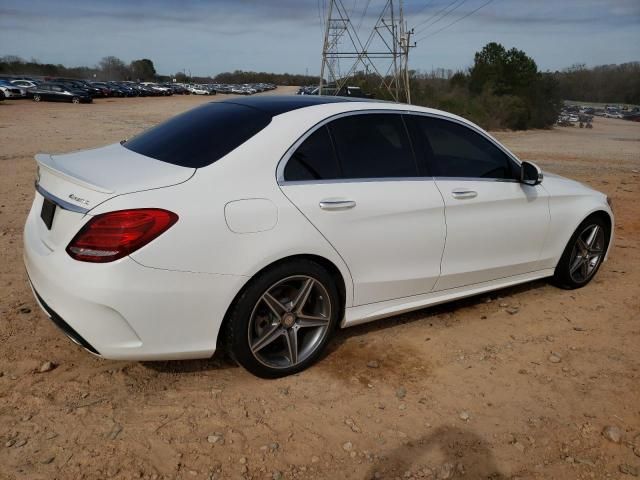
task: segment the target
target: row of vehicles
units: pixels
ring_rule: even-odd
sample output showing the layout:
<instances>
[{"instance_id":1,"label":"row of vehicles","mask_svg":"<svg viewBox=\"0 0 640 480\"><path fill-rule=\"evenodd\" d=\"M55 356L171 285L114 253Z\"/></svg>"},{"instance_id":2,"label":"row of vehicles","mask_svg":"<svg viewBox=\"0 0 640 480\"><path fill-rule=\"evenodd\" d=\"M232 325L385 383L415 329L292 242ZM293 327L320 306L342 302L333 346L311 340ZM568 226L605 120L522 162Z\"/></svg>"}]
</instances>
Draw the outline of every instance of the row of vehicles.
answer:
<instances>
[{"instance_id":1,"label":"row of vehicles","mask_svg":"<svg viewBox=\"0 0 640 480\"><path fill-rule=\"evenodd\" d=\"M571 122L577 122L579 117L584 115L604 117L605 118L614 118L635 121L640 121L640 107L637 106L633 107L617 105L606 105L604 108L587 106L570 105L563 108L561 116L568 116Z\"/></svg>"},{"instance_id":2,"label":"row of vehicles","mask_svg":"<svg viewBox=\"0 0 640 480\"><path fill-rule=\"evenodd\" d=\"M215 95L216 93L248 95L274 89L276 85L264 83L244 84L191 84L171 82L163 83L123 81L92 81L68 78L51 78L44 80L32 78L0 78L0 100L8 99L31 98L36 102L43 101L65 101L75 103L91 103L94 98L168 96L178 94Z\"/></svg>"},{"instance_id":3,"label":"row of vehicles","mask_svg":"<svg viewBox=\"0 0 640 480\"><path fill-rule=\"evenodd\" d=\"M336 85L324 85L322 88L322 95L329 96L354 97L355 98L373 98L373 95L365 92L358 86L344 86L338 89ZM314 85L310 86L303 86L298 89L297 94L300 95L320 95L320 90L319 86Z\"/></svg>"},{"instance_id":4,"label":"row of vehicles","mask_svg":"<svg viewBox=\"0 0 640 480\"><path fill-rule=\"evenodd\" d=\"M185 87L191 94L202 95L229 94L250 95L278 88L275 84L265 83L237 84L225 84L213 83L211 84L177 84Z\"/></svg>"}]
</instances>

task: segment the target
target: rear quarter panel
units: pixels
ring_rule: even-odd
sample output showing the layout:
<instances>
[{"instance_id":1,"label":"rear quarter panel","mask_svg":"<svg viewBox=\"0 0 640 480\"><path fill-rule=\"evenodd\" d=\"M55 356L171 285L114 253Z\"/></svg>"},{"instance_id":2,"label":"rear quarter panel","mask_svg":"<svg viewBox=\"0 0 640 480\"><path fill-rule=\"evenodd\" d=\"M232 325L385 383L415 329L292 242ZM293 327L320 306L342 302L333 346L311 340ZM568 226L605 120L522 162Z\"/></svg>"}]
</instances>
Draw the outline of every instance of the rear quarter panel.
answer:
<instances>
[{"instance_id":1,"label":"rear quarter panel","mask_svg":"<svg viewBox=\"0 0 640 480\"><path fill-rule=\"evenodd\" d=\"M263 268L285 257L304 254L321 256L336 265L345 280L347 306L351 305L353 295L351 276L345 263L329 243L281 192L276 181L276 166L282 155L290 145L297 138L287 122L280 122L276 116L271 125L222 159L207 167L198 170L190 180L179 185L123 195L112 198L91 211L92 215L120 209L153 207L166 209L177 213L180 219L173 227L152 242L131 255L136 262L146 266L160 269L201 273L240 275L250 278ZM268 202L275 207L275 224L270 220L268 228L257 228L244 233L236 231L229 225L224 213L233 202L258 198L256 205Z\"/></svg>"}]
</instances>

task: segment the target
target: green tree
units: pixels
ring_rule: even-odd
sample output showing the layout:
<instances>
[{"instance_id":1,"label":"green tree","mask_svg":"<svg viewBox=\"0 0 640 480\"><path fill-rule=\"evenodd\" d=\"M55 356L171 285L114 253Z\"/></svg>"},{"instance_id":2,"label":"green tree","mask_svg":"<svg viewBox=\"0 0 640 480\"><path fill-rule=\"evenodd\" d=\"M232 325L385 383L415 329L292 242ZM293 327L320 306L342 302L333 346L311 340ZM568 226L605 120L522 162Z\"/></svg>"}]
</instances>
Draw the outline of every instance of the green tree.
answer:
<instances>
[{"instance_id":1,"label":"green tree","mask_svg":"<svg viewBox=\"0 0 640 480\"><path fill-rule=\"evenodd\" d=\"M131 62L130 67L132 79L140 81L151 81L155 80L156 75L156 71L153 62L149 59L143 59L135 60Z\"/></svg>"}]
</instances>

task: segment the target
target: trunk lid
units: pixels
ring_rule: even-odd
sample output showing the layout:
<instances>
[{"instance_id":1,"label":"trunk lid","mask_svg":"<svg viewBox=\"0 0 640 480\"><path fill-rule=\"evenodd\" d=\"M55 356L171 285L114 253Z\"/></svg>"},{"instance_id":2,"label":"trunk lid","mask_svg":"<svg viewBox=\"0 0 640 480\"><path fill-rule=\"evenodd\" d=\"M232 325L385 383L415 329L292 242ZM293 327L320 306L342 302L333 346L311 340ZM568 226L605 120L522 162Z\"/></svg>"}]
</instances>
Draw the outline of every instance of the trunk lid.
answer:
<instances>
[{"instance_id":1,"label":"trunk lid","mask_svg":"<svg viewBox=\"0 0 640 480\"><path fill-rule=\"evenodd\" d=\"M129 150L118 143L104 147L60 155L38 154L35 157L38 167L36 186L38 193L33 209L37 209L33 216L36 221L39 237L52 251L60 246L64 247L84 222L84 216L101 203L115 196L139 191L159 188L183 183L193 176L195 169L175 165L153 159ZM56 204L50 230L41 216L42 206L46 199Z\"/></svg>"}]
</instances>

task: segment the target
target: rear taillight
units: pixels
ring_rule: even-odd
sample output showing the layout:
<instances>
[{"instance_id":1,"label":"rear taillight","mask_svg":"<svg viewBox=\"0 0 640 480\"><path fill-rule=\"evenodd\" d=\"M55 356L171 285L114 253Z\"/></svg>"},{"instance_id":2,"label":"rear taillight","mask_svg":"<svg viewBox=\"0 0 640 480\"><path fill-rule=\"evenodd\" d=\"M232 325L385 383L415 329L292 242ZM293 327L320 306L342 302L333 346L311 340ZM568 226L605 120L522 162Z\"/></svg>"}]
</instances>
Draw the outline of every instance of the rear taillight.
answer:
<instances>
[{"instance_id":1,"label":"rear taillight","mask_svg":"<svg viewBox=\"0 0 640 480\"><path fill-rule=\"evenodd\" d=\"M110 212L98 215L92 218L78 233L69 244L66 249L67 253L73 258L80 261L99 263L109 262L126 256L150 242L171 227L178 219L177 214L161 209L133 209Z\"/></svg>"}]
</instances>

